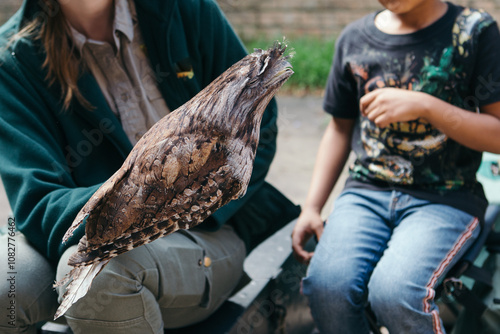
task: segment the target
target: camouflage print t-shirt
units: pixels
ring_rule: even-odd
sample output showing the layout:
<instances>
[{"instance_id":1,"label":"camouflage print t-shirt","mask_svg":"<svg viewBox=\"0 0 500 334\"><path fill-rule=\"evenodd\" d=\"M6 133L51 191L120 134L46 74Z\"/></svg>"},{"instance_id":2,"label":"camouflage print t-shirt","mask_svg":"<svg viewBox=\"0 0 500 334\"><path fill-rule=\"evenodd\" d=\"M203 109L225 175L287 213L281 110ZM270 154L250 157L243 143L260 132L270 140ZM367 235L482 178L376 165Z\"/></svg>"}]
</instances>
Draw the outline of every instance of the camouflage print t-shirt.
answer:
<instances>
[{"instance_id":1,"label":"camouflage print t-shirt","mask_svg":"<svg viewBox=\"0 0 500 334\"><path fill-rule=\"evenodd\" d=\"M335 117L357 119L352 145L357 158L351 169L347 186L352 186L379 189L397 189L423 198L457 207L481 218L486 205L483 191L475 176L481 160L481 153L459 144L435 128L424 119L394 123L385 128L379 128L359 112L359 100L365 94L373 90L386 87L394 87L427 93L472 112L478 112L480 107L500 100L500 35L496 24L489 14L448 3L448 9L445 15L428 27L411 34L393 35L383 33L374 24L376 12L349 25L338 39L334 60L328 81L324 103L324 109ZM467 122L467 118L461 119L443 109L442 114L450 123Z\"/></svg>"}]
</instances>

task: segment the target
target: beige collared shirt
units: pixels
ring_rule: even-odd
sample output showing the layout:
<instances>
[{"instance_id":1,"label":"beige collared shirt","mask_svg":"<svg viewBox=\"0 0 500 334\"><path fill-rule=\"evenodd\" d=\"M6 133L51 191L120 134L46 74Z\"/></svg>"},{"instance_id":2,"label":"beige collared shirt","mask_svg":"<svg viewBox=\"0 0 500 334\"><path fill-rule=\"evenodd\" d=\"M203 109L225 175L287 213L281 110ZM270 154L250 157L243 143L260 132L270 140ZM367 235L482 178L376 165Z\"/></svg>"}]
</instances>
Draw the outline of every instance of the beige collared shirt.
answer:
<instances>
[{"instance_id":1,"label":"beige collared shirt","mask_svg":"<svg viewBox=\"0 0 500 334\"><path fill-rule=\"evenodd\" d=\"M115 47L106 42L89 39L85 36L71 27L74 41L88 67L99 85L110 107L119 118L127 136L134 145L151 126L168 114L169 110L158 88L155 74L146 55L144 43L140 32L133 1L121 0L115 0L114 37Z\"/></svg>"}]
</instances>

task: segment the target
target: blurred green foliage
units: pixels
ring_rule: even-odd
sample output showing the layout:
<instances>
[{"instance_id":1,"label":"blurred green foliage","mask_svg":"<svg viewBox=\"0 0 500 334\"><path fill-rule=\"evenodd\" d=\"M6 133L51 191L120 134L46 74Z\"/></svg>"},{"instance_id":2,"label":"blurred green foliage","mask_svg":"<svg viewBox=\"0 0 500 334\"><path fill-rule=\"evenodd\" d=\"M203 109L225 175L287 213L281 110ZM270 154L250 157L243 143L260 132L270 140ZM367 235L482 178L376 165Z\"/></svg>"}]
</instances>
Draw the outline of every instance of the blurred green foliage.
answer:
<instances>
[{"instance_id":1,"label":"blurred green foliage","mask_svg":"<svg viewBox=\"0 0 500 334\"><path fill-rule=\"evenodd\" d=\"M324 89L331 66L333 58L335 39L325 40L317 38L311 38L301 37L299 38L286 40L288 54L292 55L290 62L295 73L282 88L286 91L313 92L320 91ZM265 49L273 45L268 39L260 38L243 42L247 48L248 52L252 52L256 48Z\"/></svg>"}]
</instances>

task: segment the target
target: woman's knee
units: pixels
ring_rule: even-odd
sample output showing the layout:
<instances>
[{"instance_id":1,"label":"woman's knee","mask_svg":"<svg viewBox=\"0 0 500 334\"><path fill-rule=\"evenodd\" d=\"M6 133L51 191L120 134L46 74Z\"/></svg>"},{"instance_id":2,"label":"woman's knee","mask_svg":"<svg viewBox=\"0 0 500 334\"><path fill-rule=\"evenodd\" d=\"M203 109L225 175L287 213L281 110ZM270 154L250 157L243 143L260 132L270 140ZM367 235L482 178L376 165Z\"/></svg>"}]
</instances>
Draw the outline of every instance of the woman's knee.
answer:
<instances>
[{"instance_id":1,"label":"woman's knee","mask_svg":"<svg viewBox=\"0 0 500 334\"><path fill-rule=\"evenodd\" d=\"M57 308L57 295L52 287L55 273L50 264L38 251L34 249L22 234L17 234L13 237L4 236L0 237L0 248L5 249L11 248L13 253L10 261L9 258L1 259L0 269L5 278L0 281L0 309L4 312L2 316L5 321L0 322L0 332L4 333L25 333L36 332L35 325L39 322L48 320L52 318ZM4 254L9 256L8 252Z\"/></svg>"},{"instance_id":2,"label":"woman's knee","mask_svg":"<svg viewBox=\"0 0 500 334\"><path fill-rule=\"evenodd\" d=\"M89 289L83 298L78 301L68 310L67 314L75 318L80 318L97 319L118 321L118 320L129 317L131 312L139 314L143 311L144 296L146 288L144 286L145 280L153 286L158 284L158 274L157 270L137 266L134 256L144 258L144 263L148 262L147 258L149 255L145 248L139 247L133 251L112 259L93 280ZM72 268L67 265L67 260L71 254L75 251L76 246L68 249L61 258L58 266L57 277L60 281ZM149 297L150 293L147 293L148 303L155 302L156 296ZM60 301L65 290L62 286L58 290Z\"/></svg>"},{"instance_id":3,"label":"woman's knee","mask_svg":"<svg viewBox=\"0 0 500 334\"><path fill-rule=\"evenodd\" d=\"M117 285L103 284L96 284L94 289L91 288L85 297L76 302L65 314L66 321L74 333L114 334L131 332L138 333L158 333L163 332L163 322L160 310L155 297L146 287L140 287L136 292L125 291Z\"/></svg>"},{"instance_id":4,"label":"woman's knee","mask_svg":"<svg viewBox=\"0 0 500 334\"><path fill-rule=\"evenodd\" d=\"M151 286L158 286L158 270L138 265L137 258L144 258L143 264L149 263L147 249L142 246L111 260L94 279L86 295L71 306L69 310L65 313L66 321L75 333L118 333L125 332L131 329L135 332L148 333L155 333L163 329L163 324L159 307L157 301L157 296L151 290ZM62 278L70 269L66 264L68 258L75 249L70 248L62 256L58 269L58 279ZM59 288L59 298L61 299L65 289Z\"/></svg>"}]
</instances>

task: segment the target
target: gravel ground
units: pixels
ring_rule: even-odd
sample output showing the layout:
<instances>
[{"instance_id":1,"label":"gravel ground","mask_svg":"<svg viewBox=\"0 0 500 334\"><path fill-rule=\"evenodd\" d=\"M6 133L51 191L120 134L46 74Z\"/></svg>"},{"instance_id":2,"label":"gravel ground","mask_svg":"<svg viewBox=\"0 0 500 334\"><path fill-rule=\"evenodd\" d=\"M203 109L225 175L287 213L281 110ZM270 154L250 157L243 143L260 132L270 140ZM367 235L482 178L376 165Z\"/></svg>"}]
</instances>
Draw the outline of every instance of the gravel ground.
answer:
<instances>
[{"instance_id":1,"label":"gravel ground","mask_svg":"<svg viewBox=\"0 0 500 334\"><path fill-rule=\"evenodd\" d=\"M268 181L285 194L296 204L303 204L305 200L318 146L329 118L322 110L322 98L313 96L300 97L278 96L279 114L278 123L279 129L277 154L269 172ZM5 225L11 211L0 179L0 226ZM331 201L339 191L339 187L335 187L334 194L325 207L323 214L327 214L331 207Z\"/></svg>"},{"instance_id":2,"label":"gravel ground","mask_svg":"<svg viewBox=\"0 0 500 334\"><path fill-rule=\"evenodd\" d=\"M269 173L268 181L285 194L293 201L298 204L303 204L306 198L319 144L330 118L322 109L322 97L309 96L300 98L285 96L278 96L279 117L278 122L279 128L277 153ZM330 212L333 200L342 188L347 175L345 170L323 210L324 217Z\"/></svg>"}]
</instances>

